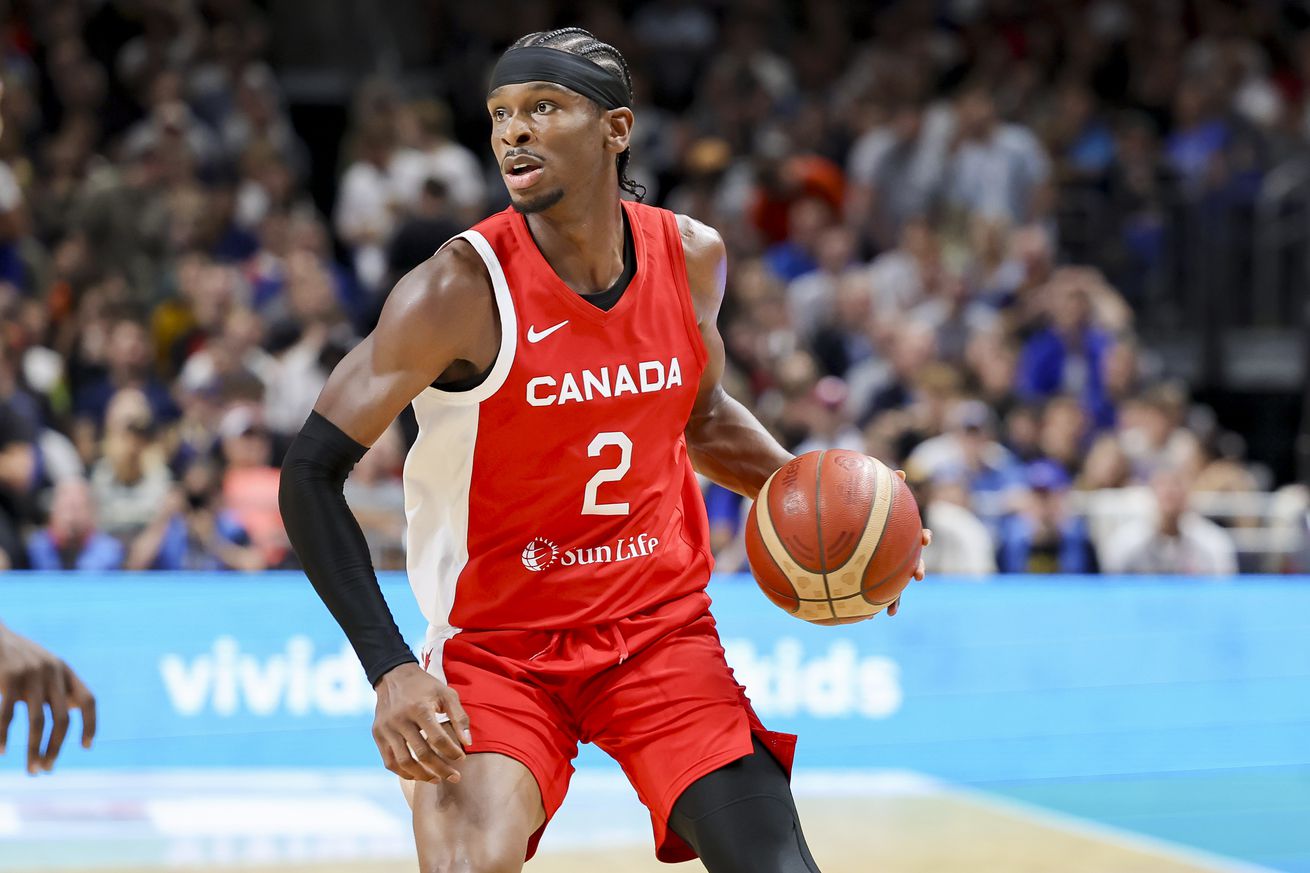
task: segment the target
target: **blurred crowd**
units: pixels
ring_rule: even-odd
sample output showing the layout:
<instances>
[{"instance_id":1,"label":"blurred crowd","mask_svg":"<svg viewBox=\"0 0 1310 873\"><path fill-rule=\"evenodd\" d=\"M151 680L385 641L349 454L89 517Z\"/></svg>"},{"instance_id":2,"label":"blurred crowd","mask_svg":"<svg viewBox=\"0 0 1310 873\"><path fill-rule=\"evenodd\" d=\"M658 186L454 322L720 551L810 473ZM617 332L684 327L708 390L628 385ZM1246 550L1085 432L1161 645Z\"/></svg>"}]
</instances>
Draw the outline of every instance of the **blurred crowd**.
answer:
<instances>
[{"instance_id":1,"label":"blurred crowd","mask_svg":"<svg viewBox=\"0 0 1310 873\"><path fill-rule=\"evenodd\" d=\"M1202 497L1268 491L1278 484L1136 337L1147 280L1160 267L1171 202L1244 203L1271 166L1310 149L1310 14L1296 4L1205 2L960 2L868 4L781 0L534 3L524 17L496 15L497 4L435 4L449 70L442 89L414 94L397 75L364 77L354 91L331 203L310 194L325 151L298 132L271 60L276 33L262 4L241 0L9 0L0 54L0 567L204 570L294 567L276 506L278 462L337 360L370 328L393 282L460 230L508 203L478 116L483 77L499 51L525 31L578 23L623 50L634 73L636 122L632 170L653 203L700 218L724 233L731 259L723 321L729 386L794 453L835 446L867 452L907 470L936 542L926 555L933 573L1118 572L1215 574L1309 569L1304 491L1291 486L1268 498L1285 546L1261 548L1269 511L1205 512ZM346 486L379 568L403 567L403 496L398 475L412 431L403 419L371 449ZM742 569L743 500L708 483L706 493L720 569ZM1092 240L1072 232L1060 206L1092 191L1114 219Z\"/></svg>"}]
</instances>

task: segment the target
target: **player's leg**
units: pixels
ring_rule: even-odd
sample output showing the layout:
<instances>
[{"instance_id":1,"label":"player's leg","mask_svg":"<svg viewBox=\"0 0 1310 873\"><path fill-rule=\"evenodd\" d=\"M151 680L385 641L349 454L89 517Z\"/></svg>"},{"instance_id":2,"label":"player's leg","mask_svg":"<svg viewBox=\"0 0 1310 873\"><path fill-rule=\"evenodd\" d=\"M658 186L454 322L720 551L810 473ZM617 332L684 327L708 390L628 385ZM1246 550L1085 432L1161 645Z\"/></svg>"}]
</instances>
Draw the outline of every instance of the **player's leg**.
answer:
<instances>
[{"instance_id":1,"label":"player's leg","mask_svg":"<svg viewBox=\"0 0 1310 873\"><path fill-rule=\"evenodd\" d=\"M819 869L806 844L786 773L775 759L756 738L753 753L707 774L690 785L677 800L669 817L669 828L692 847L710 873L819 873Z\"/></svg>"},{"instance_id":2,"label":"player's leg","mask_svg":"<svg viewBox=\"0 0 1310 873\"><path fill-rule=\"evenodd\" d=\"M608 629L631 654L589 687L587 697L578 701L583 734L619 762L651 814L659 859L672 863L700 855L710 873L812 873L817 870L803 841L782 762L789 763L794 737L769 733L759 723L727 664L705 599L686 598Z\"/></svg>"},{"instance_id":3,"label":"player's leg","mask_svg":"<svg viewBox=\"0 0 1310 873\"><path fill-rule=\"evenodd\" d=\"M577 750L577 734L557 700L537 683L525 680L534 664L532 656L542 650L549 633L505 632L463 632L422 653L423 666L455 690L470 720L471 744L466 746L467 757L455 764L461 775L459 783L405 783L413 811L415 835L422 873L517 873L532 855L547 823L564 799Z\"/></svg>"},{"instance_id":4,"label":"player's leg","mask_svg":"<svg viewBox=\"0 0 1310 873\"><path fill-rule=\"evenodd\" d=\"M509 756L493 753L472 754L459 763L461 778L457 784L409 782L404 784L413 812L413 823L421 873L515 873L522 869L531 837L543 826L546 817L541 794L534 776L525 765Z\"/></svg>"}]
</instances>

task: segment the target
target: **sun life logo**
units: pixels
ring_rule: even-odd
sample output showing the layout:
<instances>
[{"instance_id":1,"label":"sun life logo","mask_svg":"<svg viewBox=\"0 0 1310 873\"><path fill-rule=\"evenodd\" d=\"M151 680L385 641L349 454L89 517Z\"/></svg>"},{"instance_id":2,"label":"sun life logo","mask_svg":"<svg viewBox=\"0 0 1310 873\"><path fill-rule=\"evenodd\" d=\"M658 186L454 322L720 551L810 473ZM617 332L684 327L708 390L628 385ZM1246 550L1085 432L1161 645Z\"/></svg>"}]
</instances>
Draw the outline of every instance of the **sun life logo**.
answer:
<instances>
[{"instance_id":1,"label":"sun life logo","mask_svg":"<svg viewBox=\"0 0 1310 873\"><path fill-rule=\"evenodd\" d=\"M521 554L522 564L529 570L535 572L543 571L554 564L559 554L559 548L554 542L542 537L536 537L524 547Z\"/></svg>"}]
</instances>

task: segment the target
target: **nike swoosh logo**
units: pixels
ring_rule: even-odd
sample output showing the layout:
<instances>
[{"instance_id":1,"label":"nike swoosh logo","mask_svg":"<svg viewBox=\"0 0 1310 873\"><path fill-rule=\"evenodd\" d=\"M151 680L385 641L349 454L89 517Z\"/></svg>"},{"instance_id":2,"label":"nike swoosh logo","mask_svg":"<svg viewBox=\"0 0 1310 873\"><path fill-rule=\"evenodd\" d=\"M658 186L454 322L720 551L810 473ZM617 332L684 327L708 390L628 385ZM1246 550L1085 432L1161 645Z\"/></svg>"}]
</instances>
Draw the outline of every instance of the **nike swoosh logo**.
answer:
<instances>
[{"instance_id":1,"label":"nike swoosh logo","mask_svg":"<svg viewBox=\"0 0 1310 873\"><path fill-rule=\"evenodd\" d=\"M527 333L527 339L529 343L537 343L568 324L570 320L566 320L541 331L537 331L534 326L529 326Z\"/></svg>"}]
</instances>

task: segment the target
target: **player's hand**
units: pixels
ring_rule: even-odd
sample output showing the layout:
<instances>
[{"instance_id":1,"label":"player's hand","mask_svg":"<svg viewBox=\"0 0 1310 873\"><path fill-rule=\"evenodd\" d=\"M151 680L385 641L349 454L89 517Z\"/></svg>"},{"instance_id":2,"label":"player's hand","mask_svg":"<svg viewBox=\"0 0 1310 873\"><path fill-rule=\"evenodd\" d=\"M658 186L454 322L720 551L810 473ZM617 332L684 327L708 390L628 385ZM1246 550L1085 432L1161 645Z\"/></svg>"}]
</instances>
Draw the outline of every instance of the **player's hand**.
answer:
<instances>
[{"instance_id":1,"label":"player's hand","mask_svg":"<svg viewBox=\"0 0 1310 873\"><path fill-rule=\"evenodd\" d=\"M923 581L925 574L925 565L921 555L913 575L914 581ZM931 544L932 538L932 530L924 528L922 532L921 544L923 548L927 548ZM894 616L899 612L901 599L899 596L888 608L887 612L889 616ZM895 470L896 474L905 482L906 474L904 470Z\"/></svg>"},{"instance_id":2,"label":"player's hand","mask_svg":"<svg viewBox=\"0 0 1310 873\"><path fill-rule=\"evenodd\" d=\"M39 645L0 626L0 755L6 750L9 729L18 700L26 703L29 721L27 768L29 774L51 771L65 739L70 723L70 709L79 709L82 714L82 746L89 749L96 730L96 706L94 697L79 678L66 663ZM43 751L41 746L44 736L47 707L52 725L50 736Z\"/></svg>"},{"instance_id":3,"label":"player's hand","mask_svg":"<svg viewBox=\"0 0 1310 873\"><path fill-rule=\"evenodd\" d=\"M464 747L470 744L469 721L456 692L413 663L407 663L388 671L376 685L377 697L373 734L386 768L406 779L435 783L460 781L460 774L453 764L465 757Z\"/></svg>"}]
</instances>

